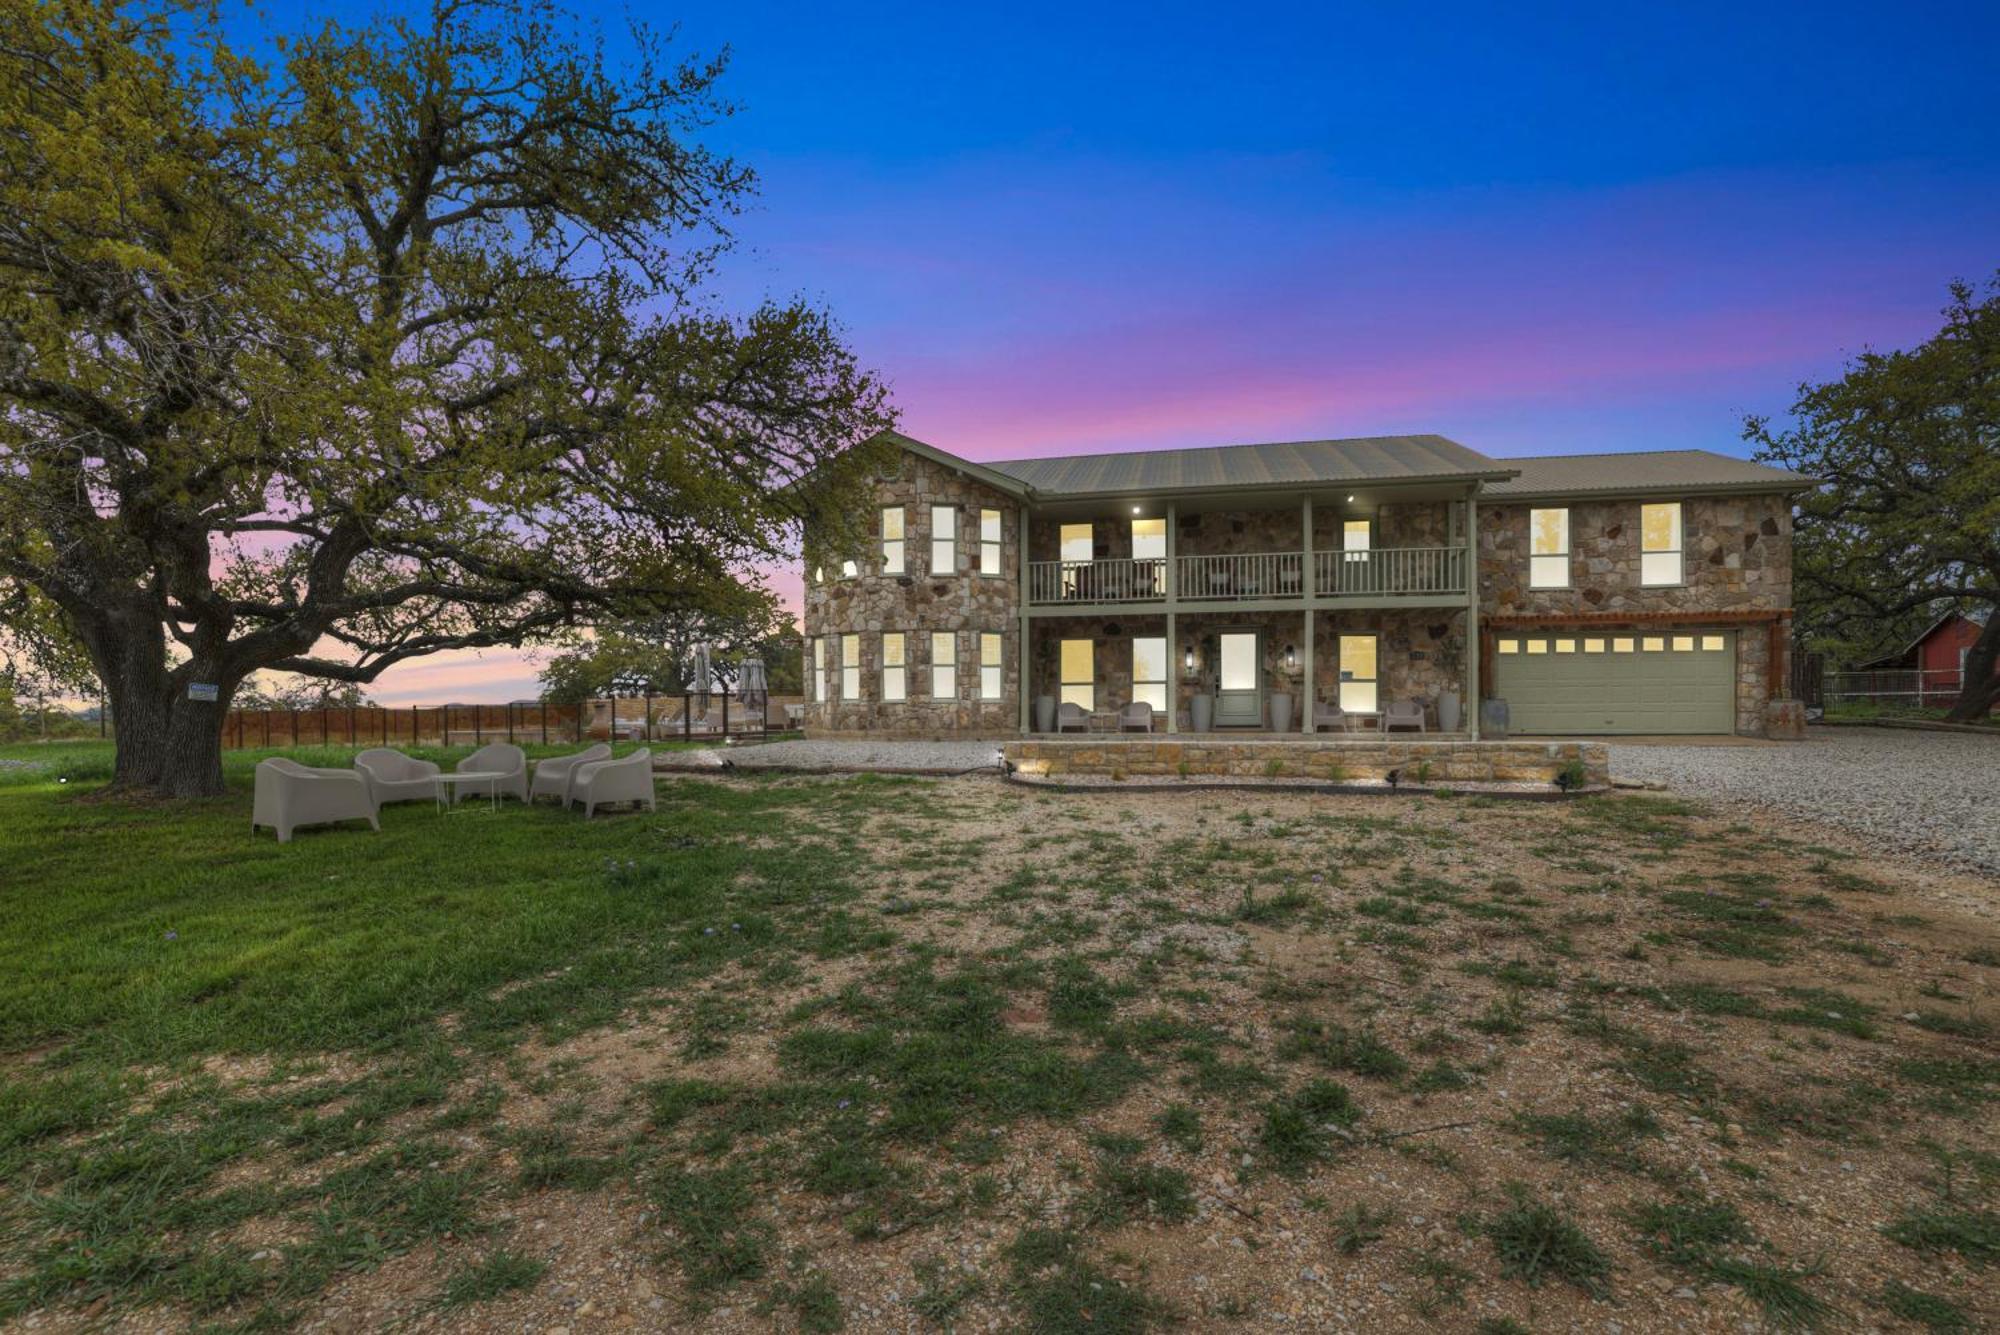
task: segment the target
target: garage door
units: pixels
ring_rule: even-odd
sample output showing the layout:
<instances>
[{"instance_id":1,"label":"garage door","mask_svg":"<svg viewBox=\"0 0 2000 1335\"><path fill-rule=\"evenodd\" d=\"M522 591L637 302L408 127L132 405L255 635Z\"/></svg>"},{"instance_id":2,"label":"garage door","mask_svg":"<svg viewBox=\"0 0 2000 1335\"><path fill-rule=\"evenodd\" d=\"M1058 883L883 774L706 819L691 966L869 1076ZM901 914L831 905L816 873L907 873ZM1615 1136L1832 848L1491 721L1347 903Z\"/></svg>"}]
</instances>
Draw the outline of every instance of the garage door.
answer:
<instances>
[{"instance_id":1,"label":"garage door","mask_svg":"<svg viewBox=\"0 0 2000 1335\"><path fill-rule=\"evenodd\" d=\"M1732 734L1735 729L1736 632L1696 629L1657 635L1587 635L1546 632L1495 635L1495 694L1508 703L1511 730L1518 734Z\"/></svg>"}]
</instances>

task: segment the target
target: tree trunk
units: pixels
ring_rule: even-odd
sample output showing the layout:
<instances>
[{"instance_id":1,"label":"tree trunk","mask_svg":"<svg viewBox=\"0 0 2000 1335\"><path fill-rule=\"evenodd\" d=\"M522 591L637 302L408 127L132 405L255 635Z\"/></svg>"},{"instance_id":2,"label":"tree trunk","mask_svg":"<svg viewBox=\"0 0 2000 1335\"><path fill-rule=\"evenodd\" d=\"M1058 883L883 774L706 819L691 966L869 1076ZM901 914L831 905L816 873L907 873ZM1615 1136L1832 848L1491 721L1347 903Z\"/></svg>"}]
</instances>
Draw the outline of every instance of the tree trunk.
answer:
<instances>
[{"instance_id":1,"label":"tree trunk","mask_svg":"<svg viewBox=\"0 0 2000 1335\"><path fill-rule=\"evenodd\" d=\"M203 798L225 793L221 760L222 727L231 690L220 683L216 702L188 699L185 682L163 671L151 689L132 681L109 684L116 755L113 788L164 798Z\"/></svg>"},{"instance_id":2,"label":"tree trunk","mask_svg":"<svg viewBox=\"0 0 2000 1335\"><path fill-rule=\"evenodd\" d=\"M1966 656L1962 674L1961 691L1957 701L1947 715L1949 722L1976 722L1986 717L2000 696L2000 680L1995 677L1996 660L2000 660L2000 607L1996 607L1989 616L1988 622Z\"/></svg>"}]
</instances>

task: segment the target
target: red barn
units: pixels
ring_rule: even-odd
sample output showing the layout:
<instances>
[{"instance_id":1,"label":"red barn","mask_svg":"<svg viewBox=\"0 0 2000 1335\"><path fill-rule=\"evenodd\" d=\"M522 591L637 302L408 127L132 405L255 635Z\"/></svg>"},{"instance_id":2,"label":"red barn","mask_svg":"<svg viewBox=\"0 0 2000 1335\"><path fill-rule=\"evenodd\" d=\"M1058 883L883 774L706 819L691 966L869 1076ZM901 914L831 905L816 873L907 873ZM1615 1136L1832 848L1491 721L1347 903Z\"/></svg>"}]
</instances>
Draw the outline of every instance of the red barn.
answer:
<instances>
[{"instance_id":1,"label":"red barn","mask_svg":"<svg viewBox=\"0 0 2000 1335\"><path fill-rule=\"evenodd\" d=\"M1937 619L1902 651L1861 665L1863 670L1915 670L1921 672L1921 691L1929 704L1944 704L1957 697L1963 688L1965 664L1971 649L1984 627L1984 619L1952 611ZM2000 664L1996 664L1996 673L2000 673Z\"/></svg>"}]
</instances>

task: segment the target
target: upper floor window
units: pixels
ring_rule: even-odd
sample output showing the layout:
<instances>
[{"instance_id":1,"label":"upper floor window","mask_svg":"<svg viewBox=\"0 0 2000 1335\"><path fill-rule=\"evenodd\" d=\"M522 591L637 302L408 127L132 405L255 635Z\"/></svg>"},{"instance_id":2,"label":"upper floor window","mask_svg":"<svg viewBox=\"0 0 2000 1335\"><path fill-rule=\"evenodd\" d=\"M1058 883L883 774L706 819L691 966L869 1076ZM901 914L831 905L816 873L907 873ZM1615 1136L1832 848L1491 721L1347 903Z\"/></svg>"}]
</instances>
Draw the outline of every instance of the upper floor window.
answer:
<instances>
[{"instance_id":1,"label":"upper floor window","mask_svg":"<svg viewBox=\"0 0 2000 1335\"><path fill-rule=\"evenodd\" d=\"M1094 558L1094 538L1092 525L1088 523L1061 525L1059 530L1061 567L1063 579L1063 596L1070 599L1079 596L1079 580L1080 568L1088 565Z\"/></svg>"},{"instance_id":2,"label":"upper floor window","mask_svg":"<svg viewBox=\"0 0 2000 1335\"><path fill-rule=\"evenodd\" d=\"M906 699L906 635L901 632L884 632L881 638L882 698L884 702L900 702Z\"/></svg>"},{"instance_id":3,"label":"upper floor window","mask_svg":"<svg viewBox=\"0 0 2000 1335\"><path fill-rule=\"evenodd\" d=\"M985 576L998 576L1002 574L1001 562L1002 518L999 509L980 509L980 526L979 573Z\"/></svg>"},{"instance_id":4,"label":"upper floor window","mask_svg":"<svg viewBox=\"0 0 2000 1335\"><path fill-rule=\"evenodd\" d=\"M935 700L954 700L957 695L957 632L933 632L931 636L931 697Z\"/></svg>"},{"instance_id":5,"label":"upper floor window","mask_svg":"<svg viewBox=\"0 0 2000 1335\"><path fill-rule=\"evenodd\" d=\"M1342 527L1342 544L1346 562L1366 562L1369 558L1368 553L1372 545L1372 520L1362 519L1344 519Z\"/></svg>"},{"instance_id":6,"label":"upper floor window","mask_svg":"<svg viewBox=\"0 0 2000 1335\"><path fill-rule=\"evenodd\" d=\"M1570 555L1568 513L1566 508L1535 509L1530 510L1531 553L1530 558L1530 588L1552 589L1568 587L1570 580L1569 559Z\"/></svg>"},{"instance_id":7,"label":"upper floor window","mask_svg":"<svg viewBox=\"0 0 2000 1335\"><path fill-rule=\"evenodd\" d=\"M860 636L852 634L840 636L841 669L840 674L840 698L844 701L857 701L861 699L861 681Z\"/></svg>"},{"instance_id":8,"label":"upper floor window","mask_svg":"<svg viewBox=\"0 0 2000 1335\"><path fill-rule=\"evenodd\" d=\"M1131 521L1132 559L1139 564L1134 580L1140 591L1159 596L1164 595L1167 546L1166 522L1164 518L1136 518Z\"/></svg>"},{"instance_id":9,"label":"upper floor window","mask_svg":"<svg viewBox=\"0 0 2000 1335\"><path fill-rule=\"evenodd\" d=\"M881 517L881 569L883 574L898 575L905 572L905 509L901 505L882 508Z\"/></svg>"},{"instance_id":10,"label":"upper floor window","mask_svg":"<svg viewBox=\"0 0 2000 1335\"><path fill-rule=\"evenodd\" d=\"M1641 510L1641 585L1677 585L1684 582L1682 505L1677 502L1642 505Z\"/></svg>"},{"instance_id":11,"label":"upper floor window","mask_svg":"<svg viewBox=\"0 0 2000 1335\"><path fill-rule=\"evenodd\" d=\"M826 665L824 637L814 637L812 641L811 666L808 673L807 690L808 699L815 702L819 701L823 687L825 669Z\"/></svg>"},{"instance_id":12,"label":"upper floor window","mask_svg":"<svg viewBox=\"0 0 2000 1335\"><path fill-rule=\"evenodd\" d=\"M930 512L931 530L930 571L934 576L956 573L957 508L949 505L933 505Z\"/></svg>"}]
</instances>

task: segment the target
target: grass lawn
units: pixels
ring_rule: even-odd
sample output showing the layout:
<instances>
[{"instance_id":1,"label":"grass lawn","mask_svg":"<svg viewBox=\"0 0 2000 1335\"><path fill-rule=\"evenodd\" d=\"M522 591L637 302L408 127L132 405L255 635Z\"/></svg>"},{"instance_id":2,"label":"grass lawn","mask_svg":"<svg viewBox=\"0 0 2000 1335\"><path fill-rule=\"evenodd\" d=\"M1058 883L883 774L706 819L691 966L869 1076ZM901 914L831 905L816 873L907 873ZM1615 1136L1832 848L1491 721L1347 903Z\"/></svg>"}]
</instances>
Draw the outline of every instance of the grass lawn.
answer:
<instances>
[{"instance_id":1,"label":"grass lawn","mask_svg":"<svg viewBox=\"0 0 2000 1335\"><path fill-rule=\"evenodd\" d=\"M585 821L547 806L439 816L427 802L386 807L382 829L302 830L287 847L248 832L250 753L229 755L230 796L197 806L134 805L93 796L110 769L100 743L0 748L0 1314L206 1327L660 1328L1141 1330L1289 1318L1304 1328L1653 1329L1844 1326L1974 1330L2000 1312L1996 886L1804 841L1796 832L1650 796L1553 805L1245 793L1054 795L983 780L688 778L662 782L658 812Z\"/></svg>"}]
</instances>

